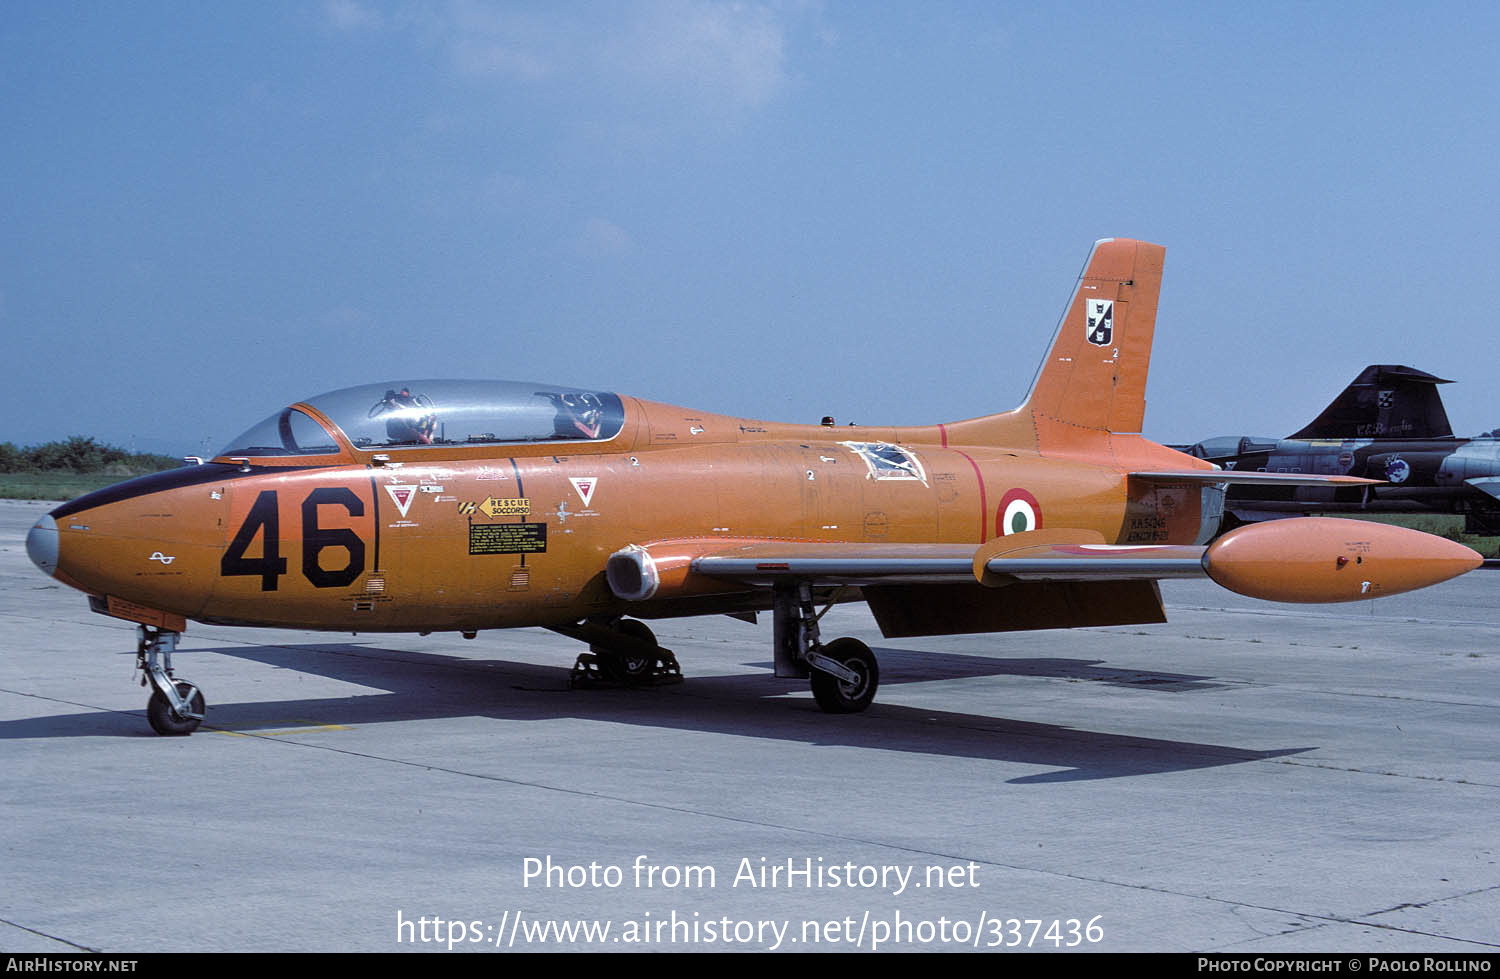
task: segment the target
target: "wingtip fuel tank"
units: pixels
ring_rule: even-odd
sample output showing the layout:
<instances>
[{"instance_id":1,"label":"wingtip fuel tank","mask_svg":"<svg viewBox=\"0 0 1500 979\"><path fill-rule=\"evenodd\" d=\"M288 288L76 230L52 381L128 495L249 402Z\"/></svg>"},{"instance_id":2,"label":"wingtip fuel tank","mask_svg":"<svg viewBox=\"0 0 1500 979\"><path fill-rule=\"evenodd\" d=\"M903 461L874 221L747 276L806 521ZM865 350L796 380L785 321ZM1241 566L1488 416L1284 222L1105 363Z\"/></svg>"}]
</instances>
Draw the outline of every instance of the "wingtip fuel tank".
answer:
<instances>
[{"instance_id":1,"label":"wingtip fuel tank","mask_svg":"<svg viewBox=\"0 0 1500 979\"><path fill-rule=\"evenodd\" d=\"M1222 536L1204 552L1203 566L1215 583L1241 594L1270 601L1304 603L1333 603L1383 597L1433 585L1480 567L1483 556L1459 543L1407 528L1349 519L1307 517L1244 526Z\"/></svg>"}]
</instances>

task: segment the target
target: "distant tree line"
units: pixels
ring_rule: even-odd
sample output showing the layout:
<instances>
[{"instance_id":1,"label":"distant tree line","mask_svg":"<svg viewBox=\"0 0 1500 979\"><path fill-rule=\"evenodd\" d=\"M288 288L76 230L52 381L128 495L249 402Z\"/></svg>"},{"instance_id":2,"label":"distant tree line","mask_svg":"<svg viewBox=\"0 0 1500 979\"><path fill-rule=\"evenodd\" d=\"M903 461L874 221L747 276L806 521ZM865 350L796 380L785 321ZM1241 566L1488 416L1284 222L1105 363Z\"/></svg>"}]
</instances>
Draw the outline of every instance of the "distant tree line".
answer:
<instances>
[{"instance_id":1,"label":"distant tree line","mask_svg":"<svg viewBox=\"0 0 1500 979\"><path fill-rule=\"evenodd\" d=\"M19 448L11 442L0 443L0 473L27 472L113 473L119 475L143 474L174 468L181 464L181 460L168 456L146 453L132 453L120 448L99 443L94 438L74 435L66 440Z\"/></svg>"}]
</instances>

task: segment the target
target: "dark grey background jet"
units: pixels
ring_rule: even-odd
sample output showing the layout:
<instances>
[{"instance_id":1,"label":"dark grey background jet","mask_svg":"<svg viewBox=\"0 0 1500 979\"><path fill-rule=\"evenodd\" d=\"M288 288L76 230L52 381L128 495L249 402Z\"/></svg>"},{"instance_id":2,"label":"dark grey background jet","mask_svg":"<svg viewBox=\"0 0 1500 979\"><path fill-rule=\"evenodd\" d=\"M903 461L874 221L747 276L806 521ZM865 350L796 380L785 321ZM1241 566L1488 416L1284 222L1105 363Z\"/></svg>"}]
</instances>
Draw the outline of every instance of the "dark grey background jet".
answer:
<instances>
[{"instance_id":1,"label":"dark grey background jet","mask_svg":"<svg viewBox=\"0 0 1500 979\"><path fill-rule=\"evenodd\" d=\"M1402 365L1370 365L1311 423L1285 440L1232 435L1212 438L1178 449L1231 470L1349 475L1387 481L1383 485L1355 488L1234 486L1227 492L1224 529L1243 523L1309 512L1463 513L1466 533L1500 535L1500 441L1493 432L1472 439L1454 437L1436 385L1451 382Z\"/></svg>"}]
</instances>

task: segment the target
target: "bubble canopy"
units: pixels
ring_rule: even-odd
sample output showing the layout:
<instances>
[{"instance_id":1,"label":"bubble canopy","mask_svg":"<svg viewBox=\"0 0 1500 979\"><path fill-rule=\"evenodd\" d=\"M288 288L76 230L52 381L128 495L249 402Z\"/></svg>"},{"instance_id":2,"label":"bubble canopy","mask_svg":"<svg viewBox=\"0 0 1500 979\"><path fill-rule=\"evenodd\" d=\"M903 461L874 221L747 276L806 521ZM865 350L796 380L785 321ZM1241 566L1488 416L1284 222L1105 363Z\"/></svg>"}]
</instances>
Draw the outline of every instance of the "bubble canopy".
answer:
<instances>
[{"instance_id":1,"label":"bubble canopy","mask_svg":"<svg viewBox=\"0 0 1500 979\"><path fill-rule=\"evenodd\" d=\"M357 386L328 393L304 401L334 423L354 448L365 450L395 450L551 441L605 441L619 434L625 414L619 395L542 383L505 381L427 380ZM296 407L285 408L256 425L218 452L219 456L295 456L336 454L340 450L320 424Z\"/></svg>"}]
</instances>

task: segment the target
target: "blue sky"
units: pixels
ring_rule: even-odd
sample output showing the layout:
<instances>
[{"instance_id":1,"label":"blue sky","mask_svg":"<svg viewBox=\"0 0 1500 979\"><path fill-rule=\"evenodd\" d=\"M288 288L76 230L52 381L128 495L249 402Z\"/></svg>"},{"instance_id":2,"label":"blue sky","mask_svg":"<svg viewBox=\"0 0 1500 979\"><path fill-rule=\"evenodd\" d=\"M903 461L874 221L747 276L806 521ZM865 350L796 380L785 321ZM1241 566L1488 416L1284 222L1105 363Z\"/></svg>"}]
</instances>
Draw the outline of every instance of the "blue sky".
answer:
<instances>
[{"instance_id":1,"label":"blue sky","mask_svg":"<svg viewBox=\"0 0 1500 979\"><path fill-rule=\"evenodd\" d=\"M1500 427L1493 391L1500 135L1500 7L1493 4L713 3L687 0L593 3L383 2L113 3L12 0L0 22L0 320L15 390L0 418L0 439L26 444L81 433L140 447L215 448L282 404L351 384L414 377L503 377L597 387L712 411L779 420L922 424L1006 410L1022 398L1091 242L1112 235L1148 238L1168 247L1145 433L1164 442L1241 432L1284 436L1309 420L1368 362L1405 363L1458 381L1442 391L1459 434Z\"/></svg>"}]
</instances>

